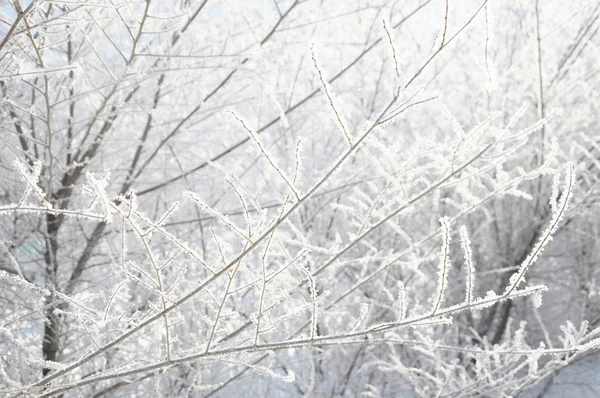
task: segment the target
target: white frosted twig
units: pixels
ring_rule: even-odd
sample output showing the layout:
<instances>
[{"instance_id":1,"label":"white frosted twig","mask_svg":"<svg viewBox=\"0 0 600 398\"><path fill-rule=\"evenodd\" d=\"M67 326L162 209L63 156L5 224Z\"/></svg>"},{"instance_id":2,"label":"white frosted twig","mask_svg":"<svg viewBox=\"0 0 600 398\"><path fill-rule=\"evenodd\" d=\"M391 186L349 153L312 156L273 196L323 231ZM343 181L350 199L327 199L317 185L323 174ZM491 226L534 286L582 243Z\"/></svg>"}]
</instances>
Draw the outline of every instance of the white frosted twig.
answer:
<instances>
[{"instance_id":1,"label":"white frosted twig","mask_svg":"<svg viewBox=\"0 0 600 398\"><path fill-rule=\"evenodd\" d=\"M318 318L317 307L317 298L316 285L313 277L309 270L308 270L303 267L298 267L307 277L309 281L310 285L310 289L312 309L311 325L310 330L311 330L310 335L310 339L314 341L317 336L317 322Z\"/></svg>"},{"instance_id":2,"label":"white frosted twig","mask_svg":"<svg viewBox=\"0 0 600 398\"><path fill-rule=\"evenodd\" d=\"M159 231L162 236L178 246L185 252L190 255L193 259L203 266L213 274L215 274L215 272L211 266L200 258L200 255L190 248L187 242L183 242L173 235L167 231L162 227L148 219L143 215L137 211L133 214L153 229ZM127 215L126 219L130 219Z\"/></svg>"},{"instance_id":3,"label":"white frosted twig","mask_svg":"<svg viewBox=\"0 0 600 398\"><path fill-rule=\"evenodd\" d=\"M208 213L213 217L221 222L232 230L237 233L244 238L248 242L252 243L250 239L241 228L234 223L226 216L214 209L203 201L197 194L186 190L185 194L198 204Z\"/></svg>"},{"instance_id":4,"label":"white frosted twig","mask_svg":"<svg viewBox=\"0 0 600 398\"><path fill-rule=\"evenodd\" d=\"M155 312L163 312L168 306L166 301L171 301L165 293L164 281L160 271L160 267L157 262L149 244L148 239L143 233L133 218L129 217L128 220L133 229L139 237L143 245L147 255L153 267L156 278L155 284L160 292L161 303L162 305L162 310L158 310ZM168 314L164 314L163 317L166 342L165 343L167 358L171 360L171 346L170 327L168 318ZM160 351L160 345L156 348Z\"/></svg>"},{"instance_id":5,"label":"white frosted twig","mask_svg":"<svg viewBox=\"0 0 600 398\"><path fill-rule=\"evenodd\" d=\"M403 321L406 316L406 308L407 310L406 301L406 290L404 285L402 281L397 281L398 290L398 294L395 305L397 313L398 320Z\"/></svg>"},{"instance_id":6,"label":"white frosted twig","mask_svg":"<svg viewBox=\"0 0 600 398\"><path fill-rule=\"evenodd\" d=\"M234 117L234 118L240 122L243 127L248 133L252 139L256 144L271 166L279 175L284 181L296 198L298 200L300 200L300 194L294 186L290 181L285 175L279 166L278 167L272 158L268 153L266 149L261 143L255 133L249 128L247 126L243 120L237 116L234 112L230 112Z\"/></svg>"},{"instance_id":7,"label":"white frosted twig","mask_svg":"<svg viewBox=\"0 0 600 398\"><path fill-rule=\"evenodd\" d=\"M256 327L254 341L255 344L258 344L258 340L260 331L260 324L262 316L267 282L266 259L275 231L273 231L268 238L265 248L261 256L262 283L259 301L259 308L256 323Z\"/></svg>"},{"instance_id":8,"label":"white frosted twig","mask_svg":"<svg viewBox=\"0 0 600 398\"><path fill-rule=\"evenodd\" d=\"M85 318L80 315L79 312L79 308L76 308L76 312L75 313L71 313L70 315L76 318L81 326L86 332L96 348L100 348L101 346L98 341L94 336L93 331L89 329L88 322L85 321L89 319L90 318Z\"/></svg>"},{"instance_id":9,"label":"white frosted twig","mask_svg":"<svg viewBox=\"0 0 600 398\"><path fill-rule=\"evenodd\" d=\"M121 288L124 285L128 282L127 280L123 280L115 289L108 302L105 311L103 321L106 321L112 303L118 292Z\"/></svg>"},{"instance_id":10,"label":"white frosted twig","mask_svg":"<svg viewBox=\"0 0 600 398\"><path fill-rule=\"evenodd\" d=\"M108 223L112 221L112 216L114 212L114 208L110 205L111 203L106 193L106 189L108 185L107 179L109 178L110 174L104 176L101 180L97 180L93 175L93 173L86 173L86 177L96 192L94 199L92 203L88 208L91 209L97 198L100 202L105 212L105 221Z\"/></svg>"},{"instance_id":11,"label":"white frosted twig","mask_svg":"<svg viewBox=\"0 0 600 398\"><path fill-rule=\"evenodd\" d=\"M215 316L215 319L212 325L210 334L206 344L206 352L210 349L221 315L221 313L224 307L225 301L228 296L230 287L233 279L233 275L229 275L229 281L220 304L213 297L213 299L217 305L217 312ZM226 261L222 245L217 236L213 228L211 228L212 235L217 245L223 264L226 265ZM234 273L237 269L237 266Z\"/></svg>"},{"instance_id":12,"label":"white frosted twig","mask_svg":"<svg viewBox=\"0 0 600 398\"><path fill-rule=\"evenodd\" d=\"M13 335L10 330L4 327L0 327L0 335L4 335L6 339L2 339L5 341L9 341L15 346L23 352L27 353L30 358L41 365L45 368L57 370L63 369L65 366L57 362L41 359L39 355L35 351L30 349L28 342L18 338Z\"/></svg>"},{"instance_id":13,"label":"white frosted twig","mask_svg":"<svg viewBox=\"0 0 600 398\"><path fill-rule=\"evenodd\" d=\"M219 358L219 361L236 365L240 365L249 368L257 373L262 374L267 376L287 383L291 383L295 381L295 375L292 371L288 370L285 376L280 375L276 373L268 367L262 367L255 364L251 364L237 360L236 361L230 360L223 358Z\"/></svg>"},{"instance_id":14,"label":"white frosted twig","mask_svg":"<svg viewBox=\"0 0 600 398\"><path fill-rule=\"evenodd\" d=\"M300 138L297 142L296 146L295 155L295 162L296 160L295 166L293 180L292 180L294 184L296 184L300 173L301 172L302 164L300 154L302 147L302 141Z\"/></svg>"},{"instance_id":15,"label":"white frosted twig","mask_svg":"<svg viewBox=\"0 0 600 398\"><path fill-rule=\"evenodd\" d=\"M142 279L124 270L127 276L132 279L142 284L151 291L157 292L158 286L154 280L151 275L134 263L133 261L129 260L127 263L127 265L135 270L148 279L153 284L150 285L142 280Z\"/></svg>"},{"instance_id":16,"label":"white frosted twig","mask_svg":"<svg viewBox=\"0 0 600 398\"><path fill-rule=\"evenodd\" d=\"M171 215L172 214L178 209L179 203L178 201L175 201L172 205L161 217L158 222L150 226L147 231L143 232L143 237L145 237L153 232L155 229L163 226Z\"/></svg>"},{"instance_id":17,"label":"white frosted twig","mask_svg":"<svg viewBox=\"0 0 600 398\"><path fill-rule=\"evenodd\" d=\"M523 262L516 273L511 276L509 283L504 294L505 297L510 294L523 280L524 276L527 271L537 260L543 251L546 245L551 241L554 234L557 230L560 222L563 218L569 203L572 196L575 179L573 167L572 163L567 163L567 169L565 175L565 187L557 205L552 214L552 217L549 225L543 233L531 252Z\"/></svg>"},{"instance_id":18,"label":"white frosted twig","mask_svg":"<svg viewBox=\"0 0 600 398\"><path fill-rule=\"evenodd\" d=\"M243 214L247 223L250 223L251 218L249 214L253 212L257 214L259 218L264 215L267 208L275 207L279 207L281 203L276 203L271 205L263 206L257 202L255 193L251 193L247 187L234 175L229 175L225 178L225 182L231 186L245 207L245 208L228 213L227 215L232 215ZM251 225L248 225L248 235L251 235L250 231L252 231ZM252 209L248 206L250 205L254 208ZM258 228L262 225L262 221L258 227Z\"/></svg>"},{"instance_id":19,"label":"white frosted twig","mask_svg":"<svg viewBox=\"0 0 600 398\"><path fill-rule=\"evenodd\" d=\"M502 138L499 142L505 142L518 140L523 138L543 128L551 120L556 116L562 112L559 110L555 110L552 112L543 119L537 121L528 127L521 130L510 136L506 136L510 130L505 131ZM523 107L518 111L521 112L521 109L524 111L527 107ZM519 112L514 119L521 115Z\"/></svg>"},{"instance_id":20,"label":"white frosted twig","mask_svg":"<svg viewBox=\"0 0 600 398\"><path fill-rule=\"evenodd\" d=\"M446 289L448 270L449 272L450 262L449 254L450 248L450 219L447 217L443 217L439 220L442 226L442 244L439 267L438 274L438 289L431 314L435 314L444 298L444 294Z\"/></svg>"},{"instance_id":21,"label":"white frosted twig","mask_svg":"<svg viewBox=\"0 0 600 398\"><path fill-rule=\"evenodd\" d=\"M242 206L242 211L247 226L248 232L248 236L252 236L252 228L251 219L249 213L248 207L244 198L233 183L228 179L226 178L225 180L228 185L232 188ZM239 181L236 182L240 183Z\"/></svg>"},{"instance_id":22,"label":"white frosted twig","mask_svg":"<svg viewBox=\"0 0 600 398\"><path fill-rule=\"evenodd\" d=\"M375 333L400 327L425 326L431 324L440 323L439 317L443 323L450 319L442 316L472 308L475 304L468 305L464 303L441 310L436 314L429 314L407 319L403 321L377 325L368 329L341 335L334 335L320 336L308 339L299 339L256 345L237 346L213 351L207 351L161 362L150 364L137 368L106 373L95 377L86 378L71 384L62 385L41 395L40 398L51 397L61 392L102 381L126 377L140 373L145 373L182 363L197 361L206 358L221 358L225 355L286 349L298 347L305 347L317 343L321 345L333 344L337 346L343 344L364 344L364 337ZM542 286L535 286L524 290L516 290L509 295L510 299L529 295L546 288ZM477 301L477 305L491 306L502 296L496 296L492 298L484 298ZM578 346L571 349L555 350L545 350L549 353L558 353L577 352L587 347L585 346ZM506 354L521 353L512 350ZM530 351L523 351L524 356ZM359 336L360 340L352 339Z\"/></svg>"},{"instance_id":23,"label":"white frosted twig","mask_svg":"<svg viewBox=\"0 0 600 398\"><path fill-rule=\"evenodd\" d=\"M228 264L227 263L224 252L223 246L219 240L214 229L215 228L210 228L210 230L217 245L223 266L224 265Z\"/></svg>"},{"instance_id":24,"label":"white frosted twig","mask_svg":"<svg viewBox=\"0 0 600 398\"><path fill-rule=\"evenodd\" d=\"M180 248L179 250L172 255L165 261L164 261L162 265L159 266L159 270L161 270L171 263L183 250Z\"/></svg>"},{"instance_id":25,"label":"white frosted twig","mask_svg":"<svg viewBox=\"0 0 600 398\"><path fill-rule=\"evenodd\" d=\"M312 55L312 59L315 67L318 73L319 79L323 87L323 89L328 99L330 105L336 117L338 123L350 147L353 148L353 144L350 136L341 118L341 116L334 104L330 91L316 60L314 50L311 46Z\"/></svg>"},{"instance_id":26,"label":"white frosted twig","mask_svg":"<svg viewBox=\"0 0 600 398\"><path fill-rule=\"evenodd\" d=\"M363 322L364 322L367 317L370 308L369 304L365 303L362 303L360 307L360 311L359 316L355 321L353 325L347 332L348 333L354 332L359 325Z\"/></svg>"},{"instance_id":27,"label":"white frosted twig","mask_svg":"<svg viewBox=\"0 0 600 398\"><path fill-rule=\"evenodd\" d=\"M48 202L48 208L33 206L24 206L16 204L5 206L0 206L0 214L5 213L14 212L31 213L54 214L58 215L59 214L81 218L85 218L95 220L104 221L107 216L99 214L82 211L72 210L54 209L49 206L52 205Z\"/></svg>"},{"instance_id":28,"label":"white frosted twig","mask_svg":"<svg viewBox=\"0 0 600 398\"><path fill-rule=\"evenodd\" d=\"M475 271L472 257L472 253L471 244L468 234L467 228L463 225L461 226L459 231L461 240L461 245L464 255L467 276L466 277L466 296L465 301L468 305L473 301Z\"/></svg>"},{"instance_id":29,"label":"white frosted twig","mask_svg":"<svg viewBox=\"0 0 600 398\"><path fill-rule=\"evenodd\" d=\"M224 268L203 281L196 287L185 293L172 305L160 313L152 315L128 330L113 338L99 349L86 353L62 370L45 376L31 384L32 388L46 385L52 381L71 372L123 342L158 320L165 314L175 310L201 293L206 291L208 286L232 269L243 259L259 246L269 235L272 231L276 229L292 215L303 204L307 201L337 173L348 159L354 154L358 146L375 131L379 123L395 103L397 98L393 98L378 115L374 122L370 125L362 136L358 138L356 145L350 148L341 156L335 162L324 174L316 180L299 201L285 211L282 217L258 236ZM408 81L404 87L409 87L427 67L439 53L439 51L430 57ZM477 15L482 7L481 6L456 34L450 38L447 44L455 39L473 20ZM79 381L80 385L88 384L99 380L92 377ZM489 149L492 145L488 145L474 158L477 158ZM60 392L70 390L73 386L59 387ZM47 392L43 395L52 396L59 392L56 390ZM424 192L413 199L413 203L428 193ZM172 360L168 362L171 366L176 361ZM245 346L244 351L253 351ZM443 179L439 184L442 184L448 180ZM146 365L143 370L150 370ZM106 379L116 377L112 375Z\"/></svg>"},{"instance_id":30,"label":"white frosted twig","mask_svg":"<svg viewBox=\"0 0 600 398\"><path fill-rule=\"evenodd\" d=\"M51 203L46 200L45 195L42 191L38 184L42 165L39 161L34 164L31 174L26 170L26 166L18 160L15 161L15 166L19 175L24 179L27 184L27 186L21 199L16 207L19 208L22 206L27 199L32 190L34 191L44 205L46 210L52 209Z\"/></svg>"},{"instance_id":31,"label":"white frosted twig","mask_svg":"<svg viewBox=\"0 0 600 398\"><path fill-rule=\"evenodd\" d=\"M548 331L539 313L538 306L533 303L532 301L532 310L536 320L538 323L544 337L545 342L548 347L552 349L554 348Z\"/></svg>"},{"instance_id":32,"label":"white frosted twig","mask_svg":"<svg viewBox=\"0 0 600 398\"><path fill-rule=\"evenodd\" d=\"M15 273L19 275L22 279L29 282L29 281L24 275L21 269L20 265L9 249L2 240L0 240L0 244L9 258L15 270ZM8 268L9 269L4 269L8 272L13 271ZM0 268L0 270L5 270L2 268Z\"/></svg>"},{"instance_id":33,"label":"white frosted twig","mask_svg":"<svg viewBox=\"0 0 600 398\"><path fill-rule=\"evenodd\" d=\"M394 44L391 35L385 22L383 19L383 28L387 37L392 53L392 54L396 76L396 87L394 91L394 95L399 98L402 87L400 83L400 78L399 65Z\"/></svg>"},{"instance_id":34,"label":"white frosted twig","mask_svg":"<svg viewBox=\"0 0 600 398\"><path fill-rule=\"evenodd\" d=\"M269 282L274 279L284 271L287 269L301 258L307 254L309 250L305 248L296 256L278 270L269 274L266 280ZM256 278L252 281L234 289L231 293L236 293L246 289L262 281L262 277L260 278Z\"/></svg>"}]
</instances>

